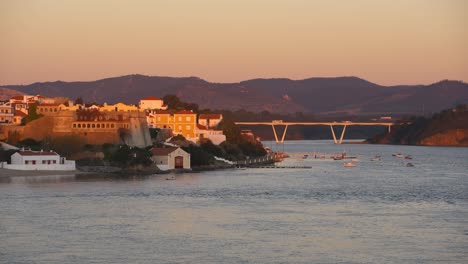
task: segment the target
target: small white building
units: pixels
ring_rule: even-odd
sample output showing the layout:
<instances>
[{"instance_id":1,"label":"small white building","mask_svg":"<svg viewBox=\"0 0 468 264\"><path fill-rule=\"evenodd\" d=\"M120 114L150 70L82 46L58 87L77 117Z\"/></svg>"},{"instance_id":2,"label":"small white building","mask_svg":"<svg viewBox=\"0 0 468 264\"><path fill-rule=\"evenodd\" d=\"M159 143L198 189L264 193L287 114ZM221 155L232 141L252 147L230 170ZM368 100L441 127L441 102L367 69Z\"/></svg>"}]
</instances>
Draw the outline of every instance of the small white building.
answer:
<instances>
[{"instance_id":1,"label":"small white building","mask_svg":"<svg viewBox=\"0 0 468 264\"><path fill-rule=\"evenodd\" d=\"M226 141L226 136L224 135L222 130L215 130L209 129L206 127L200 124L197 125L196 134L198 137L198 141L202 141L205 139L209 139L213 144L218 145L225 141Z\"/></svg>"},{"instance_id":2,"label":"small white building","mask_svg":"<svg viewBox=\"0 0 468 264\"><path fill-rule=\"evenodd\" d=\"M209 129L215 127L221 122L223 118L222 114L200 114L198 118L198 124L199 124L208 128Z\"/></svg>"},{"instance_id":3,"label":"small white building","mask_svg":"<svg viewBox=\"0 0 468 264\"><path fill-rule=\"evenodd\" d=\"M190 162L190 154L183 150L179 147L174 147L158 148L154 147L152 150L152 158L154 162L161 170L182 169L191 169Z\"/></svg>"},{"instance_id":4,"label":"small white building","mask_svg":"<svg viewBox=\"0 0 468 264\"><path fill-rule=\"evenodd\" d=\"M149 110L165 110L169 107L166 105L164 105L164 103L163 99L154 96L150 96L140 100L139 105L140 109Z\"/></svg>"},{"instance_id":5,"label":"small white building","mask_svg":"<svg viewBox=\"0 0 468 264\"><path fill-rule=\"evenodd\" d=\"M13 154L11 157L11 164L7 164L7 162L1 162L1 168L7 169L18 170L48 170L65 171L76 170L75 161L71 160L67 160L55 152L37 151L26 150L22 150Z\"/></svg>"}]
</instances>

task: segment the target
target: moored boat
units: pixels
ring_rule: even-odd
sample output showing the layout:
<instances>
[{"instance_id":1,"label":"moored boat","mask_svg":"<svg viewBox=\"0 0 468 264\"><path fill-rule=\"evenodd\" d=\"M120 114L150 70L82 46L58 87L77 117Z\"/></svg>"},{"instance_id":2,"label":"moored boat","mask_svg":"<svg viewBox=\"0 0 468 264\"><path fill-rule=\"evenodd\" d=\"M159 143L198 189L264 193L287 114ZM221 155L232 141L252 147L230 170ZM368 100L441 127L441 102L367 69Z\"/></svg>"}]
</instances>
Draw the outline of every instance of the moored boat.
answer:
<instances>
[{"instance_id":1,"label":"moored boat","mask_svg":"<svg viewBox=\"0 0 468 264\"><path fill-rule=\"evenodd\" d=\"M351 162L347 162L342 165L345 167L356 167L357 165Z\"/></svg>"}]
</instances>

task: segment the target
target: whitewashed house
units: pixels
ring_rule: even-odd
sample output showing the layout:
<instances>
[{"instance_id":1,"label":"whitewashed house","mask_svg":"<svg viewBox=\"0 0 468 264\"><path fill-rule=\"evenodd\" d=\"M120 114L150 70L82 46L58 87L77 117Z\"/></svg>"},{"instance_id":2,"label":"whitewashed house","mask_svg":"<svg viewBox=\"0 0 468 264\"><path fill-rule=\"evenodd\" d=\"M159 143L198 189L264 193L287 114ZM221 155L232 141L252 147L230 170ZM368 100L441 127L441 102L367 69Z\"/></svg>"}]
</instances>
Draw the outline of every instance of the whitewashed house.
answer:
<instances>
[{"instance_id":1,"label":"whitewashed house","mask_svg":"<svg viewBox=\"0 0 468 264\"><path fill-rule=\"evenodd\" d=\"M152 156L153 162L157 165L159 169L163 170L180 169L191 169L190 162L190 154L183 150L179 147L174 147L158 148L154 147L152 150Z\"/></svg>"},{"instance_id":2,"label":"whitewashed house","mask_svg":"<svg viewBox=\"0 0 468 264\"><path fill-rule=\"evenodd\" d=\"M208 128L209 129L216 127L222 120L223 118L222 114L200 114L198 118L198 124L199 124Z\"/></svg>"},{"instance_id":3,"label":"whitewashed house","mask_svg":"<svg viewBox=\"0 0 468 264\"><path fill-rule=\"evenodd\" d=\"M222 130L217 130L209 129L206 127L200 124L197 125L196 134L198 137L198 141L202 141L205 139L209 139L213 144L218 145L225 141L226 141L226 136L224 135Z\"/></svg>"},{"instance_id":4,"label":"whitewashed house","mask_svg":"<svg viewBox=\"0 0 468 264\"><path fill-rule=\"evenodd\" d=\"M140 109L149 110L166 110L168 107L169 106L165 105L163 99L153 96L149 96L140 100L139 105Z\"/></svg>"},{"instance_id":5,"label":"whitewashed house","mask_svg":"<svg viewBox=\"0 0 468 264\"><path fill-rule=\"evenodd\" d=\"M1 168L7 169L18 170L47 170L68 171L76 169L75 161L71 160L67 160L55 152L39 151L23 150L13 154L11 157L11 164L7 164L7 162L1 162Z\"/></svg>"}]
</instances>

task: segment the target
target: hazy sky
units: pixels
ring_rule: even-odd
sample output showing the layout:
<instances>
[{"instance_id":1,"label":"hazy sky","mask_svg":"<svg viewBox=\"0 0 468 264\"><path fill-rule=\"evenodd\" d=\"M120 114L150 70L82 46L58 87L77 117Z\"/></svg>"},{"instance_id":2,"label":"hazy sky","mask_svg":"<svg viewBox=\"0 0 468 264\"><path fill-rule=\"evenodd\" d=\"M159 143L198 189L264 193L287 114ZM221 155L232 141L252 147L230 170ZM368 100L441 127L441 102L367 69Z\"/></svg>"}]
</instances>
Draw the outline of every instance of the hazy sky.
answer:
<instances>
[{"instance_id":1,"label":"hazy sky","mask_svg":"<svg viewBox=\"0 0 468 264\"><path fill-rule=\"evenodd\" d=\"M78 0L74 1L56 0L0 0L0 84L27 84L38 81L56 81L92 80L135 73L164 76L197 76L212 82L235 82L252 78L283 77L294 79L329 76L357 76L383 85L406 84L427 84L443 79L468 80L468 0L358 0L354 1L340 0L230 0L156 1Z\"/></svg>"}]
</instances>

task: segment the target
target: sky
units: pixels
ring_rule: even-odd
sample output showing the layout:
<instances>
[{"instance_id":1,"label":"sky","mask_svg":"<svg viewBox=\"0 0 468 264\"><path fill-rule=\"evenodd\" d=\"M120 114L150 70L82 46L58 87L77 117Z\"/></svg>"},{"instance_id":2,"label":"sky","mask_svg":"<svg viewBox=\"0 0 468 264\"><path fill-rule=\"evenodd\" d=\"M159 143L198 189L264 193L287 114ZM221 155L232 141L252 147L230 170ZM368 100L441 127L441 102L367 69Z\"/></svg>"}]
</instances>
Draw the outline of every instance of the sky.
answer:
<instances>
[{"instance_id":1,"label":"sky","mask_svg":"<svg viewBox=\"0 0 468 264\"><path fill-rule=\"evenodd\" d=\"M196 76L211 82L236 82L256 78L280 78L301 79L313 77L356 76L383 85L414 84L428 84L445 79L468 81L468 1L462 0L286 0L282 1L270 0L195 0L191 1L175 0L75 0L0 0L0 85L53 81L88 81L130 74L140 74L156 76Z\"/></svg>"}]
</instances>

